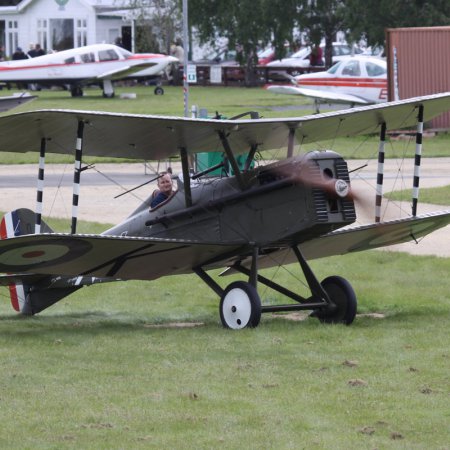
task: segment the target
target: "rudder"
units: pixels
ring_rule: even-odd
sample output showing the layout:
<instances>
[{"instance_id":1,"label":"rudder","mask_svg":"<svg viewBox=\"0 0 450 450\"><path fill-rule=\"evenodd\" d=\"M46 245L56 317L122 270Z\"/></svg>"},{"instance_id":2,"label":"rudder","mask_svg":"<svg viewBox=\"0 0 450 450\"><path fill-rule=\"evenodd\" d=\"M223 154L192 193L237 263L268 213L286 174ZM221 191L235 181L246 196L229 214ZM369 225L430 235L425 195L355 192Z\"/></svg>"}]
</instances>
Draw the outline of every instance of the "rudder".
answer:
<instances>
[{"instance_id":1,"label":"rudder","mask_svg":"<svg viewBox=\"0 0 450 450\"><path fill-rule=\"evenodd\" d=\"M34 212L26 208L22 208L6 213L3 217L0 223L0 239L5 239L28 234L34 234L36 216ZM15 282L8 284L8 287L10 295L11 305L15 311L26 314L30 314L27 298L33 285ZM41 232L52 232L53 230L46 224L42 221L41 228Z\"/></svg>"}]
</instances>

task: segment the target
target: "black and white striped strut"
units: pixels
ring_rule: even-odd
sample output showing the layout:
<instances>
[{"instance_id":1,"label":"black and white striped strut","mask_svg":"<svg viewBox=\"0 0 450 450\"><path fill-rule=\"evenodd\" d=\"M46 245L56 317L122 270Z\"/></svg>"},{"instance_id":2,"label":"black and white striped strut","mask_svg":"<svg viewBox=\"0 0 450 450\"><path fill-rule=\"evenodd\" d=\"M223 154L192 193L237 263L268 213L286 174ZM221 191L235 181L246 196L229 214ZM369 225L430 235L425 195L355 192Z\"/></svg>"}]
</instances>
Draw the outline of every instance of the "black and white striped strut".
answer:
<instances>
[{"instance_id":1,"label":"black and white striped strut","mask_svg":"<svg viewBox=\"0 0 450 450\"><path fill-rule=\"evenodd\" d=\"M416 137L416 144L414 166L413 188L412 195L412 216L417 216L417 208L419 193L420 171L422 150L423 128L424 107L421 104L419 107L417 128Z\"/></svg>"},{"instance_id":2,"label":"black and white striped strut","mask_svg":"<svg viewBox=\"0 0 450 450\"><path fill-rule=\"evenodd\" d=\"M44 175L45 173L45 161L46 143L46 139L42 137L41 141L39 161L38 181L37 186L36 212L35 231L36 234L40 234L41 230L43 204Z\"/></svg>"},{"instance_id":3,"label":"black and white striped strut","mask_svg":"<svg viewBox=\"0 0 450 450\"><path fill-rule=\"evenodd\" d=\"M84 129L84 123L81 119L78 123L77 133L75 158L74 171L73 191L72 210L72 215L71 234L76 234L76 229L78 213L78 206L80 190L81 165L82 159L83 133Z\"/></svg>"},{"instance_id":4,"label":"black and white striped strut","mask_svg":"<svg viewBox=\"0 0 450 450\"><path fill-rule=\"evenodd\" d=\"M384 121L381 125L380 138L379 144L378 159L377 177L376 194L375 217L375 222L380 222L381 218L381 208L383 192L384 169L385 149L386 128L386 124Z\"/></svg>"}]
</instances>

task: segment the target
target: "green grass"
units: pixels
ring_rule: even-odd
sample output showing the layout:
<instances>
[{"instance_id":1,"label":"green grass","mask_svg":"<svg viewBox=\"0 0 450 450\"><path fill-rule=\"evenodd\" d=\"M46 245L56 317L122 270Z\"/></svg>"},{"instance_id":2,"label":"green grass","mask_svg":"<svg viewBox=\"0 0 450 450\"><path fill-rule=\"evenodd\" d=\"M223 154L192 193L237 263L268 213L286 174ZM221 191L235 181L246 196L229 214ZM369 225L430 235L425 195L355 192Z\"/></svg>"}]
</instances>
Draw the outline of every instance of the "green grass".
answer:
<instances>
[{"instance_id":1,"label":"green grass","mask_svg":"<svg viewBox=\"0 0 450 450\"><path fill-rule=\"evenodd\" d=\"M131 86L116 88L116 97L112 99L103 99L99 88L90 88L85 90L85 96L81 98L71 98L69 92L44 90L38 93L37 99L10 112L19 112L42 109L68 109L91 110L143 114L184 116L184 100L182 87L167 86L163 96L154 96L153 87ZM297 96L275 94L261 88L217 87L207 87L191 86L189 93L189 105L196 105L201 108L206 108L211 116L218 112L228 118L245 112L256 111L263 117L288 117L305 115L313 112L311 100ZM378 136L361 136L354 138L340 138L336 140L315 143L296 149L303 152L314 149L332 149L342 154L345 158L368 159L377 157L378 147ZM424 138L423 157L440 157L449 155L450 136L444 132L432 138ZM415 148L415 139L413 135L410 139L392 144L388 142L386 149L386 157L413 157ZM37 154L20 154L0 152L0 164L36 163ZM72 162L73 158L57 155L48 155L46 159L47 163L63 163ZM137 99L120 99L120 93L137 93ZM112 159L86 158L87 163L102 161L107 162ZM297 104L300 109L292 109Z\"/></svg>"},{"instance_id":2,"label":"green grass","mask_svg":"<svg viewBox=\"0 0 450 450\"><path fill-rule=\"evenodd\" d=\"M420 189L419 196L420 202L425 203L448 206L450 205L450 185L442 187L434 188ZM401 191L396 191L385 195L391 200L397 200L395 201L407 200L405 192Z\"/></svg>"},{"instance_id":3,"label":"green grass","mask_svg":"<svg viewBox=\"0 0 450 450\"><path fill-rule=\"evenodd\" d=\"M384 313L384 320L362 315L351 327L323 325L311 318L298 322L267 314L257 329L233 332L220 327L218 316L218 300L211 290L194 275L168 277L150 283L136 282L113 283L85 288L36 316L29 318L18 317L10 308L6 288L0 289L0 351L2 385L0 392L1 448L15 449L132 448L183 448L370 449L377 448L422 449L446 449L450 441L448 320L450 283L450 258L415 257L400 253L370 251L311 263L319 279L335 274L347 277L358 293L360 313ZM284 270L267 270L264 274L295 290L301 289L301 282L287 272L299 274L299 267L293 265ZM173 322L204 323L196 328L171 328ZM263 301L272 303L281 299L261 287ZM104 225L80 223L86 231L98 232ZM219 281L224 286L236 278L228 277ZM65 225L53 222L54 227Z\"/></svg>"},{"instance_id":4,"label":"green grass","mask_svg":"<svg viewBox=\"0 0 450 450\"><path fill-rule=\"evenodd\" d=\"M348 278L358 295L360 313L383 313L383 320L361 315L351 327L323 325L311 317L303 321L286 320L282 315L265 315L258 329L235 332L223 329L219 324L218 299L212 291L194 275L163 278L154 282L113 283L84 288L31 319L18 316L11 310L7 288L0 288L0 448L21 449L225 448L230 449L448 449L450 441L448 323L450 300L450 259L373 251L311 262L319 279L336 274ZM138 92L138 100L103 100L99 91L89 90L83 99L68 99L68 92L44 92L26 108L106 109L119 111L182 115L182 88L168 88L164 97L153 96L151 88L122 88ZM273 113L270 105L300 102L301 98L276 96L262 90L227 88L192 88L190 102L229 115L256 108L266 117ZM304 293L302 281L290 275L300 270L294 265L278 270L265 271L265 275L294 290ZM376 153L377 138L356 138L358 155ZM448 155L446 134L424 141L437 146L433 156ZM106 229L105 225L79 221L78 232L96 233ZM266 304L284 300L261 286L260 292ZM171 328L173 322L204 323L196 328ZM56 230L68 230L67 221L48 220ZM337 142L346 152L350 139ZM234 280L235 276L219 280L223 286ZM409 152L414 145L408 142L400 152ZM355 154L353 142L348 157Z\"/></svg>"}]
</instances>

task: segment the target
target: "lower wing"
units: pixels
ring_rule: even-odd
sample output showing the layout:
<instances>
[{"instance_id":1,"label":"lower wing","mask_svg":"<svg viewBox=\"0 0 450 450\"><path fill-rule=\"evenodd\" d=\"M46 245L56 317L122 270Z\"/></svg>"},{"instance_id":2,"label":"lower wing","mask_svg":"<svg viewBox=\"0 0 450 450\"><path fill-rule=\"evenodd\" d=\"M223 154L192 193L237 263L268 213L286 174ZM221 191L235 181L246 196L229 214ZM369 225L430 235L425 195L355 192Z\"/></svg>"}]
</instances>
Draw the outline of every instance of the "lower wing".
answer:
<instances>
[{"instance_id":1,"label":"lower wing","mask_svg":"<svg viewBox=\"0 0 450 450\"><path fill-rule=\"evenodd\" d=\"M442 211L408 218L373 224L346 228L323 235L300 244L299 247L302 253L307 260L368 250L417 240L438 229L450 224L450 211ZM297 258L289 248L270 250L260 257L258 264L258 268L267 268L297 262ZM249 268L251 264L251 258L244 258L238 263ZM222 275L234 273L233 267L223 271Z\"/></svg>"},{"instance_id":2,"label":"lower wing","mask_svg":"<svg viewBox=\"0 0 450 450\"><path fill-rule=\"evenodd\" d=\"M231 245L207 244L181 240L172 240L95 235L76 235L52 233L42 234L26 235L0 240L0 273L16 274L18 280L22 274L47 275L55 275L67 277L94 277L102 279L127 280L152 280L166 275L190 273L194 267L203 266L221 267L229 265L229 256L238 254L242 244Z\"/></svg>"}]
</instances>

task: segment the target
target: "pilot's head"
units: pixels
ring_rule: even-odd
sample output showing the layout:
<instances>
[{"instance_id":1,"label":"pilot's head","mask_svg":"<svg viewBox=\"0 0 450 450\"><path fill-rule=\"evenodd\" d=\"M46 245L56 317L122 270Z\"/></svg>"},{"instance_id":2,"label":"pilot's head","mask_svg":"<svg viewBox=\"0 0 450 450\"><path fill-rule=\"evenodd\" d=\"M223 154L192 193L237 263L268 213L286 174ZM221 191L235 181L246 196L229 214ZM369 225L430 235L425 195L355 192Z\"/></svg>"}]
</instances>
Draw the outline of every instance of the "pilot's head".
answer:
<instances>
[{"instance_id":1,"label":"pilot's head","mask_svg":"<svg viewBox=\"0 0 450 450\"><path fill-rule=\"evenodd\" d=\"M160 177L157 181L158 188L161 192L165 194L169 194L172 192L173 184L171 176L171 174L167 172L163 172Z\"/></svg>"}]
</instances>

